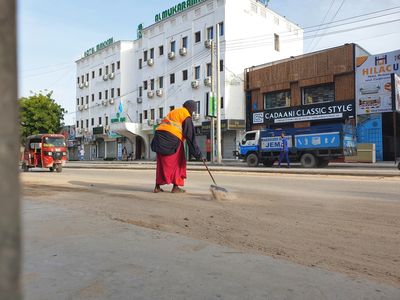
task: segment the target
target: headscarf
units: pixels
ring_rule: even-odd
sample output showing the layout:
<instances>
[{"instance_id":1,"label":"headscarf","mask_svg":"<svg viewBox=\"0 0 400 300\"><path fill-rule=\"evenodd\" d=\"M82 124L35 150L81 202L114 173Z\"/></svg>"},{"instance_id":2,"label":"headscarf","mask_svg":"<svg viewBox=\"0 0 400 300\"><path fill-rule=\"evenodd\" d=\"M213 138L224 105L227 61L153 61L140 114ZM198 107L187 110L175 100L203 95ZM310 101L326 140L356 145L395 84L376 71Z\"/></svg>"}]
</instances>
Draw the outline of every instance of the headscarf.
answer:
<instances>
[{"instance_id":1,"label":"headscarf","mask_svg":"<svg viewBox=\"0 0 400 300\"><path fill-rule=\"evenodd\" d=\"M189 112L192 117L193 113L194 112L195 112L197 108L196 102L193 100L188 100L183 104L183 108L184 106Z\"/></svg>"}]
</instances>

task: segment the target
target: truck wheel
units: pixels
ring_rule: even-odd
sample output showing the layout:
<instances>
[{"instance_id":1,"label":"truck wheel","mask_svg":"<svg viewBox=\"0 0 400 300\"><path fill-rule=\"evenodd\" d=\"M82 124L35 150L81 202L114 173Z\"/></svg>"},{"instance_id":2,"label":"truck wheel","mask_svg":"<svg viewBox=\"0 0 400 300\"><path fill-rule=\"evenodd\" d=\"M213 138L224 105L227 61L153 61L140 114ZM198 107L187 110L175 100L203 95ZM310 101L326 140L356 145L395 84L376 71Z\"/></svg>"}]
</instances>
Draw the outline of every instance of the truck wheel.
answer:
<instances>
[{"instance_id":1,"label":"truck wheel","mask_svg":"<svg viewBox=\"0 0 400 300\"><path fill-rule=\"evenodd\" d=\"M318 167L321 168L327 167L330 161L327 159L320 158L319 160Z\"/></svg>"},{"instance_id":2,"label":"truck wheel","mask_svg":"<svg viewBox=\"0 0 400 300\"><path fill-rule=\"evenodd\" d=\"M263 165L266 167L272 167L274 163L274 160L266 159L262 161Z\"/></svg>"},{"instance_id":3,"label":"truck wheel","mask_svg":"<svg viewBox=\"0 0 400 300\"><path fill-rule=\"evenodd\" d=\"M62 165L60 164L59 163L56 167L56 172L60 173L61 171L62 173Z\"/></svg>"},{"instance_id":4,"label":"truck wheel","mask_svg":"<svg viewBox=\"0 0 400 300\"><path fill-rule=\"evenodd\" d=\"M246 159L247 165L250 167L257 167L259 163L259 159L257 155L253 153L252 153L248 155Z\"/></svg>"},{"instance_id":5,"label":"truck wheel","mask_svg":"<svg viewBox=\"0 0 400 300\"><path fill-rule=\"evenodd\" d=\"M317 165L317 159L313 154L309 153L306 153L302 155L300 160L301 164L304 168L315 168Z\"/></svg>"}]
</instances>

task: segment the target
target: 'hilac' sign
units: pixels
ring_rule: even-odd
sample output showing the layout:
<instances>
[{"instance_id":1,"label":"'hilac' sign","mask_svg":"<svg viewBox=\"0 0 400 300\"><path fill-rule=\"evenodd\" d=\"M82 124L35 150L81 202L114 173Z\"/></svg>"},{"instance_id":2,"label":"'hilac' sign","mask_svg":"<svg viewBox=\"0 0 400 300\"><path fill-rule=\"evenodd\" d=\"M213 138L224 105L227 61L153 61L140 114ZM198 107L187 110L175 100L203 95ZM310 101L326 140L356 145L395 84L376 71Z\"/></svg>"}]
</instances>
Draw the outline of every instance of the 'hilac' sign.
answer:
<instances>
[{"instance_id":1,"label":"'hilac' sign","mask_svg":"<svg viewBox=\"0 0 400 300\"><path fill-rule=\"evenodd\" d=\"M96 46L89 49L84 52L84 55L85 57L93 54L96 52L101 50L105 48L113 43L113 38L109 38L109 39L96 45Z\"/></svg>"},{"instance_id":2,"label":"'hilac' sign","mask_svg":"<svg viewBox=\"0 0 400 300\"><path fill-rule=\"evenodd\" d=\"M164 19L172 16L175 14L185 10L199 3L207 1L205 0L186 0L188 1L183 1L180 3L174 6L169 9L165 10L161 13L156 14L155 17L155 22L158 22Z\"/></svg>"}]
</instances>

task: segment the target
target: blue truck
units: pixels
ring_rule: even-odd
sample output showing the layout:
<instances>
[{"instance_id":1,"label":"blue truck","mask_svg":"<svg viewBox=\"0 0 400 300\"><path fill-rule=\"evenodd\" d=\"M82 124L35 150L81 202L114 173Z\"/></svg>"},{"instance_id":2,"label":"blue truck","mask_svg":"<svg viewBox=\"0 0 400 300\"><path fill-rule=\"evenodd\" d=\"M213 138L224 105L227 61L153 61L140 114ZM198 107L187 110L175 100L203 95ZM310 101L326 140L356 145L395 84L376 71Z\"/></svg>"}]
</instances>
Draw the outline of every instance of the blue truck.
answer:
<instances>
[{"instance_id":1,"label":"blue truck","mask_svg":"<svg viewBox=\"0 0 400 300\"><path fill-rule=\"evenodd\" d=\"M265 166L272 166L276 160L278 160L282 143L280 135L284 132L288 143L290 160L294 162L300 162L302 166L307 168L326 167L331 160L356 155L356 135L354 127L350 125L338 123L334 124L314 126L303 128L273 129L268 129L248 131L240 143L239 150L235 153L238 157L246 161L249 167L254 167L258 166L260 162Z\"/></svg>"}]
</instances>

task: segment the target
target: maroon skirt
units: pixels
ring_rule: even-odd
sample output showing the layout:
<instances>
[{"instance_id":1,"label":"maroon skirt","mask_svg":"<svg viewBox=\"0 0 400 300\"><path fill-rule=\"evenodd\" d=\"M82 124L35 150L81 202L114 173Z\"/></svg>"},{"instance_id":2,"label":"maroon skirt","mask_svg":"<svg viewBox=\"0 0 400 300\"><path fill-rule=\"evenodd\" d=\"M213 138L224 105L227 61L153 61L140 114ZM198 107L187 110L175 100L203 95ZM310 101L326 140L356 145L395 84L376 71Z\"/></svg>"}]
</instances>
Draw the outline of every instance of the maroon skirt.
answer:
<instances>
[{"instance_id":1,"label":"maroon skirt","mask_svg":"<svg viewBox=\"0 0 400 300\"><path fill-rule=\"evenodd\" d=\"M168 155L157 154L156 184L160 185L171 184L171 183L178 186L184 186L184 179L186 179L186 159L184 151L183 143L181 141L177 150L174 154Z\"/></svg>"}]
</instances>

